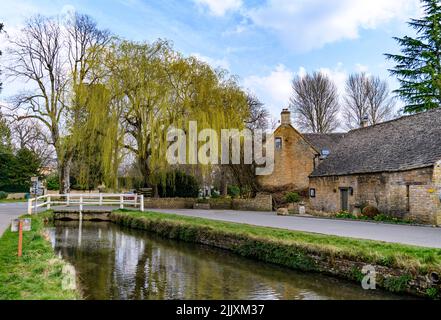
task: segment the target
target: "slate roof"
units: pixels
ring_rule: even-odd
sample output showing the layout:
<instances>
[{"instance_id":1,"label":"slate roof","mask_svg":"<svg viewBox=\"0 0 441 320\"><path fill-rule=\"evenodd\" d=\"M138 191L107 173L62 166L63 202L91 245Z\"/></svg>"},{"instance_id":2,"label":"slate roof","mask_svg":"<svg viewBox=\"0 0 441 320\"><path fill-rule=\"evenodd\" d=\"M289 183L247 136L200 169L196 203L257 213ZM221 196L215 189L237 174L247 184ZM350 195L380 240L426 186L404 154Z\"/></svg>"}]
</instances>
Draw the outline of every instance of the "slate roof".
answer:
<instances>
[{"instance_id":1,"label":"slate roof","mask_svg":"<svg viewBox=\"0 0 441 320\"><path fill-rule=\"evenodd\" d=\"M310 177L347 175L352 174L401 171L432 166L436 161L441 160L441 107L426 112L404 117L372 126L353 130L344 135L334 148L328 158L323 161L312 173Z\"/></svg>"},{"instance_id":2,"label":"slate roof","mask_svg":"<svg viewBox=\"0 0 441 320\"><path fill-rule=\"evenodd\" d=\"M325 149L329 150L331 153L335 149L337 145L341 140L344 137L345 133L341 133L319 134L309 133L305 133L303 134L302 134L306 140L316 148L316 150L320 152Z\"/></svg>"}]
</instances>

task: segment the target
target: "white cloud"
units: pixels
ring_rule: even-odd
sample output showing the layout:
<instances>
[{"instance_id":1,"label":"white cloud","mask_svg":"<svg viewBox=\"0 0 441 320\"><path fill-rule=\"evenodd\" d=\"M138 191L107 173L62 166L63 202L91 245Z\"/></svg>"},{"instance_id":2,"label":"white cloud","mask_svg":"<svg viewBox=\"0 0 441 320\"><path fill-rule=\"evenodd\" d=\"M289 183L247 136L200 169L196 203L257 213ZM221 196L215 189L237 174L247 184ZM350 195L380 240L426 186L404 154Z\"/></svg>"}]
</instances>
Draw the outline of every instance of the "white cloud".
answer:
<instances>
[{"instance_id":1,"label":"white cloud","mask_svg":"<svg viewBox=\"0 0 441 320\"><path fill-rule=\"evenodd\" d=\"M222 16L229 11L234 11L240 9L242 6L242 0L194 0L197 4L208 8L209 12L213 15L218 16Z\"/></svg>"},{"instance_id":2,"label":"white cloud","mask_svg":"<svg viewBox=\"0 0 441 320\"><path fill-rule=\"evenodd\" d=\"M194 53L190 55L192 56L206 63L207 63L214 68L218 68L219 67L223 69L229 70L230 68L230 66L228 60L224 58L222 59L216 59L206 56L202 55L198 53Z\"/></svg>"},{"instance_id":3,"label":"white cloud","mask_svg":"<svg viewBox=\"0 0 441 320\"><path fill-rule=\"evenodd\" d=\"M267 75L261 76L253 75L245 78L243 82L244 87L250 90L260 98L274 116L278 116L281 109L288 106L292 88L291 87L291 83L295 73L286 68L283 64L279 64Z\"/></svg>"},{"instance_id":4,"label":"white cloud","mask_svg":"<svg viewBox=\"0 0 441 320\"><path fill-rule=\"evenodd\" d=\"M406 20L420 13L420 0L300 0L269 0L265 5L249 9L246 14L256 26L271 30L287 45L297 51L308 51L344 39L354 39L358 37L360 29L374 29L394 19Z\"/></svg>"}]
</instances>

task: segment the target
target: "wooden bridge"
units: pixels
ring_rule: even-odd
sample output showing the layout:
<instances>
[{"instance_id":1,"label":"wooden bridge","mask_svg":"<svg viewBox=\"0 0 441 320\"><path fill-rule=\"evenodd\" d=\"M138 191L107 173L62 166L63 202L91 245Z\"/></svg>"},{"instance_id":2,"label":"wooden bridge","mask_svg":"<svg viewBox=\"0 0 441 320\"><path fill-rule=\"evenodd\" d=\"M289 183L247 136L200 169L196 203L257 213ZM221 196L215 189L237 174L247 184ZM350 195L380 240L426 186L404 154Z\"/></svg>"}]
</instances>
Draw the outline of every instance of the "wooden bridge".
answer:
<instances>
[{"instance_id":1,"label":"wooden bridge","mask_svg":"<svg viewBox=\"0 0 441 320\"><path fill-rule=\"evenodd\" d=\"M28 200L28 214L32 214L38 212L39 208L44 208L48 210L52 209L54 212L54 218L64 220L109 220L109 216L112 211L116 209L133 208L137 208L141 211L144 211L144 195L132 194L110 194L101 193L97 194L62 194L46 195L34 198Z\"/></svg>"}]
</instances>

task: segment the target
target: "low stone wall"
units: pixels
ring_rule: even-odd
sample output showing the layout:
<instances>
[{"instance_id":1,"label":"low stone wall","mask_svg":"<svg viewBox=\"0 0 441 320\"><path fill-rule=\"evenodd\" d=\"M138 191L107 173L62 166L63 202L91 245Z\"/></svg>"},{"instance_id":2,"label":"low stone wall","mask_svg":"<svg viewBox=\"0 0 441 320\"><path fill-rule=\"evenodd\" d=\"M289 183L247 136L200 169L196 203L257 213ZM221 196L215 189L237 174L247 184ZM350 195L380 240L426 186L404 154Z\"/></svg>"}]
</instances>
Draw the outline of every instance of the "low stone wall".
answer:
<instances>
[{"instance_id":1,"label":"low stone wall","mask_svg":"<svg viewBox=\"0 0 441 320\"><path fill-rule=\"evenodd\" d=\"M269 194L257 194L255 198L253 199L233 199L232 203L232 207L234 210L238 210L261 211L272 211L272 196Z\"/></svg>"},{"instance_id":2,"label":"low stone wall","mask_svg":"<svg viewBox=\"0 0 441 320\"><path fill-rule=\"evenodd\" d=\"M144 201L144 207L146 208L157 209L192 209L194 204L195 202L196 204L196 199L192 198L145 198Z\"/></svg>"},{"instance_id":3,"label":"low stone wall","mask_svg":"<svg viewBox=\"0 0 441 320\"><path fill-rule=\"evenodd\" d=\"M268 194L257 194L256 198L248 199L235 199L225 198L209 199L208 201L211 209L222 210L238 210L261 211L272 211L272 196ZM144 205L145 209L192 209L195 203L197 203L197 199L193 198L145 198Z\"/></svg>"},{"instance_id":4,"label":"low stone wall","mask_svg":"<svg viewBox=\"0 0 441 320\"><path fill-rule=\"evenodd\" d=\"M14 200L16 200L25 199L26 195L26 193L8 193L7 199Z\"/></svg>"}]
</instances>

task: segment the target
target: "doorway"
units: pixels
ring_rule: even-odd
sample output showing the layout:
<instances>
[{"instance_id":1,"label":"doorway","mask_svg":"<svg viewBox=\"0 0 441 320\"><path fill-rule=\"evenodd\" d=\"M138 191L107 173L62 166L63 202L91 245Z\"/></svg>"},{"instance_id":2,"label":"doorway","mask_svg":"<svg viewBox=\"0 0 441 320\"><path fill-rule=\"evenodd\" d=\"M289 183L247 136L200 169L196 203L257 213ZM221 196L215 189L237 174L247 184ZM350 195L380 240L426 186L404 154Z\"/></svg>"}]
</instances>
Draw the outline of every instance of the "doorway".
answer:
<instances>
[{"instance_id":1,"label":"doorway","mask_svg":"<svg viewBox=\"0 0 441 320\"><path fill-rule=\"evenodd\" d=\"M344 211L348 212L349 210L349 189L347 188L341 188L340 191L341 206L341 210Z\"/></svg>"}]
</instances>

